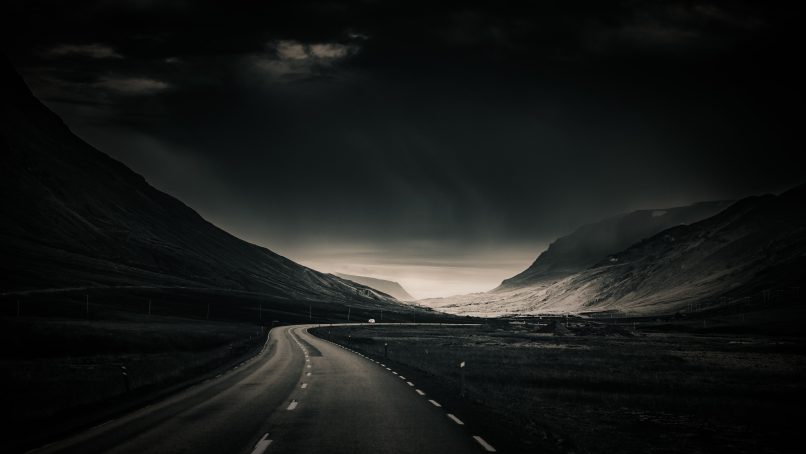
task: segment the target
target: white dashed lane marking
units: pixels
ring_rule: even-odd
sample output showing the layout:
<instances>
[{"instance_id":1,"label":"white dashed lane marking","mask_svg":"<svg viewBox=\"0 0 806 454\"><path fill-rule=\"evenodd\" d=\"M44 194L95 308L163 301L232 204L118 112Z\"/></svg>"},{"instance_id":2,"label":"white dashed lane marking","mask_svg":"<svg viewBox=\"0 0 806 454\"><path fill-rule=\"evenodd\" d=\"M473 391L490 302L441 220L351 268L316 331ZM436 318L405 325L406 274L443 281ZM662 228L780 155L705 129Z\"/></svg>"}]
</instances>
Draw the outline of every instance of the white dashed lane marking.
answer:
<instances>
[{"instance_id":1,"label":"white dashed lane marking","mask_svg":"<svg viewBox=\"0 0 806 454\"><path fill-rule=\"evenodd\" d=\"M293 400L289 405L287 408L288 411L293 410L297 407L298 403L296 400Z\"/></svg>"},{"instance_id":2,"label":"white dashed lane marking","mask_svg":"<svg viewBox=\"0 0 806 454\"><path fill-rule=\"evenodd\" d=\"M460 425L464 425L464 423L458 418L454 415L450 413L447 413L447 417L454 421L456 424Z\"/></svg>"},{"instance_id":3,"label":"white dashed lane marking","mask_svg":"<svg viewBox=\"0 0 806 454\"><path fill-rule=\"evenodd\" d=\"M269 434L267 432L255 446L251 454L262 454L272 442L272 440L268 440L267 438Z\"/></svg>"},{"instance_id":4,"label":"white dashed lane marking","mask_svg":"<svg viewBox=\"0 0 806 454\"><path fill-rule=\"evenodd\" d=\"M301 389L306 389L308 385L307 383L303 383L301 386Z\"/></svg>"},{"instance_id":5,"label":"white dashed lane marking","mask_svg":"<svg viewBox=\"0 0 806 454\"><path fill-rule=\"evenodd\" d=\"M484 440L482 437L473 435L473 439L475 440L488 452L496 452L496 449Z\"/></svg>"},{"instance_id":6,"label":"white dashed lane marking","mask_svg":"<svg viewBox=\"0 0 806 454\"><path fill-rule=\"evenodd\" d=\"M340 347L357 354L377 364L396 375L403 380L407 380L404 376L400 375L384 364L377 361L362 354L342 346L335 344ZM487 452L497 452L495 448L487 442L481 437L481 436L475 435L471 437ZM446 416L458 425L464 425L464 422L462 421L452 413L446 413ZM443 407L440 403L434 400L430 399L427 401L436 407ZM414 388L418 395L425 397L426 393L419 389ZM289 406L289 411L296 407L296 401L293 401ZM407 381L407 386L415 387L414 383ZM306 384L303 384L301 388L305 388ZM310 371L306 374L310 377ZM268 440L269 444L272 440Z\"/></svg>"}]
</instances>

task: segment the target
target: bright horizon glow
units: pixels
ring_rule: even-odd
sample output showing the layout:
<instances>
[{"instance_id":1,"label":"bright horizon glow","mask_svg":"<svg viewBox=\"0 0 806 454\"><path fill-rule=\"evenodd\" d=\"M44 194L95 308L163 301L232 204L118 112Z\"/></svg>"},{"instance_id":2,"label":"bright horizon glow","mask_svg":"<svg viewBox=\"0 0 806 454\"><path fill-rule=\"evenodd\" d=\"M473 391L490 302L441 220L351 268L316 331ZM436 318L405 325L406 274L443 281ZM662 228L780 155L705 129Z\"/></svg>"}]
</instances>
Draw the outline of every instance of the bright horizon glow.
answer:
<instances>
[{"instance_id":1,"label":"bright horizon glow","mask_svg":"<svg viewBox=\"0 0 806 454\"><path fill-rule=\"evenodd\" d=\"M340 264L334 263L301 261L300 263L315 270L331 274L340 273L374 278L397 282L410 294L417 300L444 297L489 291L498 286L502 280L512 276L519 271L509 274L498 269L450 267L438 267L411 265L392 266L388 265L376 265L353 263ZM499 278L494 276L504 276Z\"/></svg>"},{"instance_id":2,"label":"bright horizon glow","mask_svg":"<svg viewBox=\"0 0 806 454\"><path fill-rule=\"evenodd\" d=\"M515 251L479 252L451 259L433 259L391 255L378 251L372 253L351 254L346 251L330 251L310 249L299 254L292 254L288 257L307 267L330 274L341 273L375 278L397 282L410 294L417 299L437 298L489 291L500 285L501 281L517 274L525 269L535 260L541 249L524 248Z\"/></svg>"}]
</instances>

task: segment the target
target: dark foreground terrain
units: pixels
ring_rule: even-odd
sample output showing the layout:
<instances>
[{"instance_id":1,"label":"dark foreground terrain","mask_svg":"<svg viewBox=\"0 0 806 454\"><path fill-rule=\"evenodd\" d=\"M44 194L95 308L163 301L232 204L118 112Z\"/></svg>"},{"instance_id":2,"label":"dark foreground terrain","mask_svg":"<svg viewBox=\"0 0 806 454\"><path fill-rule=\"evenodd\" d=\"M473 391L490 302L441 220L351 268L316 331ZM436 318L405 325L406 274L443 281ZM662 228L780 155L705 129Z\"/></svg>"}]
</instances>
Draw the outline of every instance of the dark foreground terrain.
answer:
<instances>
[{"instance_id":1,"label":"dark foreground terrain","mask_svg":"<svg viewBox=\"0 0 806 454\"><path fill-rule=\"evenodd\" d=\"M4 399L1 418L11 427L13 436L6 438L7 449L15 450L29 448L145 404L164 395L198 380L213 372L222 371L257 353L265 340L266 329L255 325L186 320L159 316L101 320L34 319L26 317L2 319L0 362Z\"/></svg>"},{"instance_id":2,"label":"dark foreground terrain","mask_svg":"<svg viewBox=\"0 0 806 454\"><path fill-rule=\"evenodd\" d=\"M319 325L278 326L270 331L264 345L256 355L225 372L152 403L57 440L33 452L40 453L115 453L119 454L164 453L324 454L472 454L496 450L486 440L487 428L459 419L465 416L447 403L439 404L439 396L424 393L414 379L355 352L309 334L308 329Z\"/></svg>"},{"instance_id":3,"label":"dark foreground terrain","mask_svg":"<svg viewBox=\"0 0 806 454\"><path fill-rule=\"evenodd\" d=\"M697 332L661 332L633 331L632 323L595 330L578 323L567 329L564 323L549 322L544 326L500 323L474 326L369 326L320 329L317 334L374 357L394 366L484 413L481 418L496 425L522 449L544 451L549 447L559 452L620 453L793 452L799 433L806 386L806 351L803 338ZM464 398L460 397L463 380L459 363L465 361Z\"/></svg>"},{"instance_id":4,"label":"dark foreground terrain","mask_svg":"<svg viewBox=\"0 0 806 454\"><path fill-rule=\"evenodd\" d=\"M145 288L99 288L64 290L7 295L0 299L0 385L4 394L0 416L12 435L0 441L0 452L15 452L38 446L160 400L182 389L228 370L258 353L265 342L268 329L288 324L365 321L371 318L389 321L440 321L461 319L423 310L385 311L358 301L353 306L328 302L282 300L248 292L214 291L207 289Z\"/></svg>"}]
</instances>

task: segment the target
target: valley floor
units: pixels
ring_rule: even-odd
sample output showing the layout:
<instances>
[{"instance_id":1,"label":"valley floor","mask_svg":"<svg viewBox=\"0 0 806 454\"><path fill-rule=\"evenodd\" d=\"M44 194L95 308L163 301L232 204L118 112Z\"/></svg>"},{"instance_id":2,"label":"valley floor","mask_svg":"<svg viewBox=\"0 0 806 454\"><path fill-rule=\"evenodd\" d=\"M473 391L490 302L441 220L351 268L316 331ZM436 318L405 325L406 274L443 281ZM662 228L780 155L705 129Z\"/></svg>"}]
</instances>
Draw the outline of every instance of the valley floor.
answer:
<instances>
[{"instance_id":1,"label":"valley floor","mask_svg":"<svg viewBox=\"0 0 806 454\"><path fill-rule=\"evenodd\" d=\"M803 399L806 394L806 350L803 339L705 333L644 332L633 335L627 330L608 330L608 335L576 335L556 327L536 330L528 325L424 326L367 326L318 330L318 334L370 355L422 375L456 398L481 407L490 420L511 428L509 436L518 439L522 449L552 448L558 452L609 453L698 453L725 452L740 453L789 452L799 435ZM460 363L465 361L465 398L459 398L462 386Z\"/></svg>"}]
</instances>

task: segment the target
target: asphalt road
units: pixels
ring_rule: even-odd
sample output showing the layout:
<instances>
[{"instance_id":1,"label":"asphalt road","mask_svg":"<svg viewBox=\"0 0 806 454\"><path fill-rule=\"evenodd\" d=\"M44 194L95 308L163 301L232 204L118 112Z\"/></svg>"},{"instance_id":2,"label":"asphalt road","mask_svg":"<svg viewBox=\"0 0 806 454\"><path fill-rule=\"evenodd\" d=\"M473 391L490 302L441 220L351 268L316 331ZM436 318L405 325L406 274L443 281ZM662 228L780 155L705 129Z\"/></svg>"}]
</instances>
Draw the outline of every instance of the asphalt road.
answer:
<instances>
[{"instance_id":1,"label":"asphalt road","mask_svg":"<svg viewBox=\"0 0 806 454\"><path fill-rule=\"evenodd\" d=\"M381 453L476 453L494 450L475 430L464 425L460 415L454 415L410 380L375 361L307 333L306 326L293 326L273 329L261 354L230 371L159 402L66 439L40 448L34 452L99 453L329 453L373 454Z\"/></svg>"}]
</instances>

